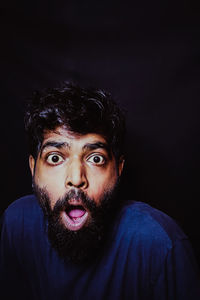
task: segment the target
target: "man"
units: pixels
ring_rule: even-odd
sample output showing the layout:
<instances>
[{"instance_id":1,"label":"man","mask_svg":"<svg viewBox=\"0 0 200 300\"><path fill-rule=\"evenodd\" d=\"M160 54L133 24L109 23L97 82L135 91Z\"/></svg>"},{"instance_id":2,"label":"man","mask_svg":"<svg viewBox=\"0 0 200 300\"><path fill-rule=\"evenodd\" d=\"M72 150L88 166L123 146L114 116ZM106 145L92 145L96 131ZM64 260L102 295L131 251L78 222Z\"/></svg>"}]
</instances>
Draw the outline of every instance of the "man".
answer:
<instances>
[{"instance_id":1,"label":"man","mask_svg":"<svg viewBox=\"0 0 200 300\"><path fill-rule=\"evenodd\" d=\"M82 88L66 82L62 87L36 92L25 115L25 123L30 149L29 162L33 180L34 195L25 196L11 204L4 214L1 241L1 294L4 290L4 299L61 299L131 299L135 300L152 299L200 299L200 287L199 272L188 239L172 219L161 212L141 202L131 201L126 202L119 198L118 186L124 163L123 143L125 130L123 113L107 93L100 90Z\"/></svg>"}]
</instances>

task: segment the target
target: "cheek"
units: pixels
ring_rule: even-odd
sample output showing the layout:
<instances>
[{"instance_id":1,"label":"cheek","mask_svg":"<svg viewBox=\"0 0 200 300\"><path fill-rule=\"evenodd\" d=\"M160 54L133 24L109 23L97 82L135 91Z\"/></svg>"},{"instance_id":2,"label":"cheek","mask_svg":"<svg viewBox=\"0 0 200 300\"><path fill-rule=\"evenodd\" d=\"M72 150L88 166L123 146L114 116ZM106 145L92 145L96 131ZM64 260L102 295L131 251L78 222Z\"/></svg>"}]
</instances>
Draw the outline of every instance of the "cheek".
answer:
<instances>
[{"instance_id":1,"label":"cheek","mask_svg":"<svg viewBox=\"0 0 200 300\"><path fill-rule=\"evenodd\" d=\"M45 172L38 167L36 170L34 178L35 182L40 188L44 188L46 189L51 200L51 206L55 206L54 205L58 198L62 197L65 192L65 187L62 174L60 172L56 173L55 171L53 172L50 170L45 171Z\"/></svg>"},{"instance_id":2,"label":"cheek","mask_svg":"<svg viewBox=\"0 0 200 300\"><path fill-rule=\"evenodd\" d=\"M101 198L104 194L104 193L110 191L108 190L112 190L115 185L117 181L117 174L115 169L113 169L108 172L103 172L97 173L94 175L90 177L89 184L90 189L89 187L88 195L94 199L96 203L99 203Z\"/></svg>"}]
</instances>

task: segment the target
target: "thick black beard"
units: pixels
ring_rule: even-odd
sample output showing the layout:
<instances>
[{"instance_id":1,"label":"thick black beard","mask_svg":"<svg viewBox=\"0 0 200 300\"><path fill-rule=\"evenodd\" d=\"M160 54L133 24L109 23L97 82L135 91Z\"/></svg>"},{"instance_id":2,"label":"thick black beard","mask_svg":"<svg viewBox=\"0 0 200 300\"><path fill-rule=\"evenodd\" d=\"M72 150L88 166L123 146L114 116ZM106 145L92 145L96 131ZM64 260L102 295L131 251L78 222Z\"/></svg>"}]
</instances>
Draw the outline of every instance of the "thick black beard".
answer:
<instances>
[{"instance_id":1,"label":"thick black beard","mask_svg":"<svg viewBox=\"0 0 200 300\"><path fill-rule=\"evenodd\" d=\"M71 261L74 263L86 262L90 260L94 260L103 251L103 248L106 244L107 238L115 216L119 208L119 203L115 197L118 184L110 191L105 193L99 205L97 206L94 201L90 198L81 190L72 190L63 197L57 200L57 201L52 211L50 204L50 199L46 190L40 188L33 182L33 188L36 195L43 210L44 214L48 221L48 237L52 246L57 252L62 259ZM68 230L61 222L60 215L61 211L65 210L70 206L68 202L70 198L81 199L84 206L90 213L90 223L77 231Z\"/></svg>"}]
</instances>

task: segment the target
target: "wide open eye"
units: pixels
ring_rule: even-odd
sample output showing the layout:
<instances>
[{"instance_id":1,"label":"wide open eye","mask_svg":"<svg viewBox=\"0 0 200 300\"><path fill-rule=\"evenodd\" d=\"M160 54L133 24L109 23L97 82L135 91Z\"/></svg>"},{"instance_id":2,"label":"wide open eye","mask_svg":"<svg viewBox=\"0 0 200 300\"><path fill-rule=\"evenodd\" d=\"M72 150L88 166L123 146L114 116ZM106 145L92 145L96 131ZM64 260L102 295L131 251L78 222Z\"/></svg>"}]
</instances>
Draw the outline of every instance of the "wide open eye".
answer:
<instances>
[{"instance_id":1,"label":"wide open eye","mask_svg":"<svg viewBox=\"0 0 200 300\"><path fill-rule=\"evenodd\" d=\"M103 165L105 163L105 159L104 156L103 156L99 154L94 154L90 156L88 156L90 157L86 160L93 164L98 165Z\"/></svg>"},{"instance_id":2,"label":"wide open eye","mask_svg":"<svg viewBox=\"0 0 200 300\"><path fill-rule=\"evenodd\" d=\"M47 160L46 158L47 163L53 165L57 165L63 162L64 160L62 156L58 154L55 153L53 154L48 155Z\"/></svg>"}]
</instances>

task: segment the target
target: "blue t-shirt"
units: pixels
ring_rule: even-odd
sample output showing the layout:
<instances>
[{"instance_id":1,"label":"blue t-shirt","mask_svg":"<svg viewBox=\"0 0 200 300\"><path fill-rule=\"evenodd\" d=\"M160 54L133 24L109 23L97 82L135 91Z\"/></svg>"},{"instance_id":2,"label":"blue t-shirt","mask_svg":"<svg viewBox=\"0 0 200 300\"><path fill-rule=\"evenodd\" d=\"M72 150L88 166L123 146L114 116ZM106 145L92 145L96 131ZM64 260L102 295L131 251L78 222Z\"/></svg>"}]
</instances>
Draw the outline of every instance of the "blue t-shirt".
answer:
<instances>
[{"instance_id":1,"label":"blue t-shirt","mask_svg":"<svg viewBox=\"0 0 200 300\"><path fill-rule=\"evenodd\" d=\"M129 201L123 207L116 219L109 237L109 242L106 248L99 258L92 263L76 265L72 263L63 261L49 243L46 231L46 222L42 211L34 195L29 195L18 200L11 204L4 214L1 241L1 281L0 294L4 293L3 299L14 299L61 300L65 299L80 300L98 300L103 299L116 300L120 299L145 300L200 300L200 281L198 268L188 239L172 219L160 211L142 202Z\"/></svg>"}]
</instances>

